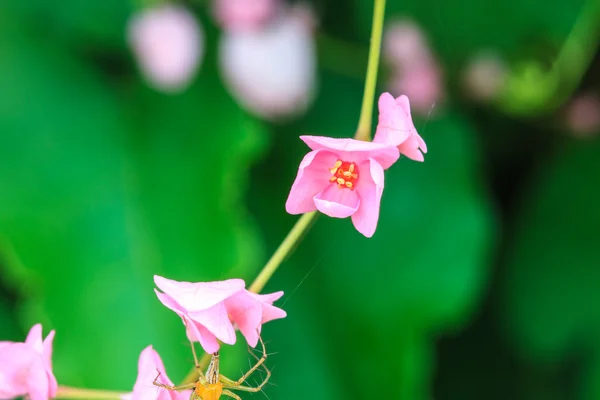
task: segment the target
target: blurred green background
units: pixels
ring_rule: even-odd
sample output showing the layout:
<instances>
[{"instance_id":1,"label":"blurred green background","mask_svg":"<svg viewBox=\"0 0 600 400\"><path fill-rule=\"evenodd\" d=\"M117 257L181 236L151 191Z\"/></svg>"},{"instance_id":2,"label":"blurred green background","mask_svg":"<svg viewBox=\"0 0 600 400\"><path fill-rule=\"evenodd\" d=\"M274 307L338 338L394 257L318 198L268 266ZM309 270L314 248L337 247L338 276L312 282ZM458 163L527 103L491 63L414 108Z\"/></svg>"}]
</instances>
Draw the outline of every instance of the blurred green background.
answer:
<instances>
[{"instance_id":1,"label":"blurred green background","mask_svg":"<svg viewBox=\"0 0 600 400\"><path fill-rule=\"evenodd\" d=\"M403 158L387 172L379 226L373 239L365 239L346 221L321 217L292 257L285 262L264 291L286 291L278 304L288 312L288 318L267 324L264 329L273 376L264 394L277 399L600 399L600 185L600 138L575 136L564 121L564 108L579 91L598 92L600 61L595 53L600 23L598 1L569 0L437 1L389 1L386 17L410 17L422 27L444 72L445 102L414 122L430 149L423 164ZM222 82L216 50L221 33L203 2L181 2L195 14L206 33L206 53L199 72L185 92L166 95L149 87L140 75L125 39L126 21L142 5L123 0L85 1L3 0L0 11L0 340L22 341L34 322L57 331L53 360L57 380L63 385L129 391L135 382L139 352L150 343L160 352L171 379L178 382L193 365L180 318L160 305L153 291L153 274L179 280L196 281L242 277L249 283L298 217L285 214L284 203L306 147L297 137L305 133L349 138L355 131L362 99L372 2L321 0L311 3L317 14L318 86L313 103L302 116L270 122L253 116L237 104ZM506 60L510 72L498 100L486 103L469 99L460 83L471 56L490 48ZM241 339L238 347L223 350L224 372L233 378L246 369L250 358ZM386 66L382 66L379 93L385 90ZM577 50L564 56L569 40Z\"/></svg>"}]
</instances>

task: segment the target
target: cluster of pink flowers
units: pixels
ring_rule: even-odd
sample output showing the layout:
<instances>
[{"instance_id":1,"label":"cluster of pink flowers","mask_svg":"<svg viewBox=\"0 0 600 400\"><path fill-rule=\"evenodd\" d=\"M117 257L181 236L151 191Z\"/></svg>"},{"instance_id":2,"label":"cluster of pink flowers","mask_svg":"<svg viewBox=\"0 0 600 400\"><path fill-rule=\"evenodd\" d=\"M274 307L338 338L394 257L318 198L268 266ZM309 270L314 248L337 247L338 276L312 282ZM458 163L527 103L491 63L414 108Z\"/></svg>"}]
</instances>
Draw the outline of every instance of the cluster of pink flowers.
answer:
<instances>
[{"instance_id":1,"label":"cluster of pink flowers","mask_svg":"<svg viewBox=\"0 0 600 400\"><path fill-rule=\"evenodd\" d=\"M57 382L52 370L52 344L55 332L51 331L46 338L42 340L42 327L39 323L31 328L24 343L16 342L0 341L0 399L9 399L27 395L32 400L44 400L54 397L57 391Z\"/></svg>"},{"instance_id":2,"label":"cluster of pink flowers","mask_svg":"<svg viewBox=\"0 0 600 400\"><path fill-rule=\"evenodd\" d=\"M423 153L427 152L426 144L417 132L411 118L409 100L405 95L395 99L390 93L383 93L379 100L379 120L373 142L350 139L340 139L318 136L302 136L301 138L312 150L303 159L287 200L285 209L292 214L299 214L317 210L331 217L340 218L351 217L355 228L366 237L370 237L374 234L378 222L380 203L384 187L384 171L396 162L402 154L416 161L424 161Z\"/></svg>"},{"instance_id":3,"label":"cluster of pink flowers","mask_svg":"<svg viewBox=\"0 0 600 400\"><path fill-rule=\"evenodd\" d=\"M199 342L207 353L215 353L219 348L219 340L227 344L234 344L236 340L235 328L240 330L250 346L256 347L263 324L269 321L286 317L285 311L271 304L282 296L283 292L261 295L246 291L244 281L240 279L210 282L178 282L155 275L155 283L163 292L156 291L159 301L182 317L190 341ZM26 395L30 400L46 400L56 396L58 385L52 370L52 342L55 334L52 330L45 340L42 340L42 326L38 324L32 327L24 343L0 341L0 399L10 399ZM177 392L160 389L153 385L154 380L160 372L162 384L173 385L166 374L161 358L151 345L141 352L138 365L138 374L132 393L122 396L123 400L181 400L190 398L190 391Z\"/></svg>"},{"instance_id":4,"label":"cluster of pink flowers","mask_svg":"<svg viewBox=\"0 0 600 400\"><path fill-rule=\"evenodd\" d=\"M282 0L212 0L212 15L223 32L219 41L219 58L224 82L240 105L250 112L263 118L272 119L300 113L305 110L312 99L316 80L316 58L313 33L314 19L312 11L305 5L288 6ZM165 3L138 11L130 20L127 30L128 41L137 61L142 74L150 86L158 90L169 93L185 90L192 82L202 62L205 47L203 30L197 18L186 8L180 5Z\"/></svg>"}]
</instances>

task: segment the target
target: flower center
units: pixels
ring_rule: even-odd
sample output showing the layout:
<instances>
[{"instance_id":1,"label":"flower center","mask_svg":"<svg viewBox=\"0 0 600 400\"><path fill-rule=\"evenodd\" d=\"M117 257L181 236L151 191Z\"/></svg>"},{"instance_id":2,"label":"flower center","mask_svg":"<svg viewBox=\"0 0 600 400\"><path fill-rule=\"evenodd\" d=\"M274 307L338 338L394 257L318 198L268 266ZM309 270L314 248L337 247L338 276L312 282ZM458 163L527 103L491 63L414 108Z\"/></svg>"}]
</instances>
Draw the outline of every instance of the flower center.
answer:
<instances>
[{"instance_id":1,"label":"flower center","mask_svg":"<svg viewBox=\"0 0 600 400\"><path fill-rule=\"evenodd\" d=\"M358 172L358 168L354 162L346 162L348 161L337 160L333 168L329 169L333 176L328 180L332 183L337 183L339 188L348 188L354 190L356 181L357 181L359 176Z\"/></svg>"}]
</instances>

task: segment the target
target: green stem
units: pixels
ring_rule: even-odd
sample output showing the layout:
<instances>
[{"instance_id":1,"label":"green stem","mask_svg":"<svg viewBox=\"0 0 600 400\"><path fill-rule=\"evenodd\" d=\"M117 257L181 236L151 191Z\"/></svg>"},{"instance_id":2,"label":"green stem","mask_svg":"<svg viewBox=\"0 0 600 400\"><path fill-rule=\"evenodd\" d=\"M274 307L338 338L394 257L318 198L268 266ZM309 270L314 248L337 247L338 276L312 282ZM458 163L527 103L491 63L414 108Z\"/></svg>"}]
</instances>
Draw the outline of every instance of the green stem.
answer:
<instances>
[{"instance_id":1,"label":"green stem","mask_svg":"<svg viewBox=\"0 0 600 400\"><path fill-rule=\"evenodd\" d=\"M357 131L354 139L367 141L371 141L371 129L373 108L380 54L383 27L385 10L385 0L375 0L370 46L369 56L366 79L360 118Z\"/></svg>"},{"instance_id":2,"label":"green stem","mask_svg":"<svg viewBox=\"0 0 600 400\"><path fill-rule=\"evenodd\" d=\"M190 383L195 382L198 380L198 372L196 368L193 368L186 376L183 381L182 384L186 384ZM198 362L199 364L198 366L200 370L205 370L209 363L212 355L209 353L204 353L204 354L200 359Z\"/></svg>"},{"instance_id":3,"label":"green stem","mask_svg":"<svg viewBox=\"0 0 600 400\"><path fill-rule=\"evenodd\" d=\"M565 41L556 59L553 64L552 69L557 73L560 78L560 84L558 92L553 95L549 100L550 104L550 108L555 108L563 104L571 95L576 89L589 66L598 48L598 39L600 35L600 3L596 0L588 0L581 11L579 16L569 35Z\"/></svg>"},{"instance_id":4,"label":"green stem","mask_svg":"<svg viewBox=\"0 0 600 400\"><path fill-rule=\"evenodd\" d=\"M58 399L83 399L106 400L118 400L122 398L122 397L128 393L122 392L109 391L103 390L99 390L78 388L63 386L59 386L55 398Z\"/></svg>"},{"instance_id":5,"label":"green stem","mask_svg":"<svg viewBox=\"0 0 600 400\"><path fill-rule=\"evenodd\" d=\"M279 266L295 247L309 227L316 216L318 212L314 211L305 214L300 217L283 241L255 279L249 288L250 291L258 293L262 290Z\"/></svg>"},{"instance_id":6,"label":"green stem","mask_svg":"<svg viewBox=\"0 0 600 400\"><path fill-rule=\"evenodd\" d=\"M371 122L379 60L385 8L385 0L375 0L373 23L366 80L362 106L358 129L355 136L356 139L370 141ZM312 224L318 214L314 211L305 214L300 217L250 286L248 290L259 294L281 264L295 248ZM186 376L184 383L192 382L198 377L195 368ZM200 364L207 363L210 358L210 354L206 354L200 359Z\"/></svg>"}]
</instances>

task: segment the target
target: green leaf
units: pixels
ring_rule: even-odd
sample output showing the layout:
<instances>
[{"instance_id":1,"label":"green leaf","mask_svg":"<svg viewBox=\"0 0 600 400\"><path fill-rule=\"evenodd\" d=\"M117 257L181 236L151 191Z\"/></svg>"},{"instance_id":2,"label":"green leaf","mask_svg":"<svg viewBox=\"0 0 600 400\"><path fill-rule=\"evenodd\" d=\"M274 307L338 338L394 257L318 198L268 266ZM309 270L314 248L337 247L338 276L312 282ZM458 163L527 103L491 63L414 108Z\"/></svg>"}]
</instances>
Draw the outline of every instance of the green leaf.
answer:
<instances>
[{"instance_id":1,"label":"green leaf","mask_svg":"<svg viewBox=\"0 0 600 400\"><path fill-rule=\"evenodd\" d=\"M493 238L494 220L477 168L473 128L464 119L452 112L442 118L419 123L417 127L430 148L424 163L417 163L404 158L387 172L379 225L373 238L368 239L356 232L349 219L341 220L321 216L295 252L279 269L269 287L287 292L284 301L290 316L283 322L275 321L268 327L280 333L274 336L282 354L296 354L299 342L308 356L293 359L297 367L292 371L277 369L277 393L286 393L286 399L321 398L377 398L426 399L432 374L433 332L460 329L472 314L488 276L488 259ZM353 135L360 106L361 84L328 75L314 108L304 123L281 129L270 159L254 176L253 208L261 220L270 247L274 248L297 217L285 216L283 205L302 156L309 150L296 136L306 133L339 137ZM312 370L324 358L327 367L322 379L314 380ZM285 386L283 382L293 382L293 377L306 384ZM306 329L314 330L317 325L318 334L306 333ZM279 171L269 175L265 171Z\"/></svg>"},{"instance_id":2,"label":"green leaf","mask_svg":"<svg viewBox=\"0 0 600 400\"><path fill-rule=\"evenodd\" d=\"M67 385L130 390L134 382L139 351L151 343L159 351L173 380L178 380L194 365L180 319L157 301L152 280L154 274L192 281L250 275L261 245L241 204L248 167L264 144L261 127L244 115L219 85L215 70L206 68L198 82L185 94L170 97L153 93L136 83L129 93L112 91L105 77L59 48L44 48L26 39L1 45L0 87L6 88L0 101L0 181L0 233L13 248L26 273L15 264L8 265L11 276L30 282L21 311L24 331L35 322L43 322L45 331L56 329L54 368L60 382Z\"/></svg>"},{"instance_id":3,"label":"green leaf","mask_svg":"<svg viewBox=\"0 0 600 400\"><path fill-rule=\"evenodd\" d=\"M600 282L600 249L597 244L597 234L600 223L600 189L589 177L600 168L600 141L565 142L558 155L541 166L538 171L538 179L528 189L522 205L506 259L507 274L503 287L502 307L509 333L523 355L539 360L559 362L574 344L589 345L600 332L600 311L594 305L600 301L598 289Z\"/></svg>"}]
</instances>

